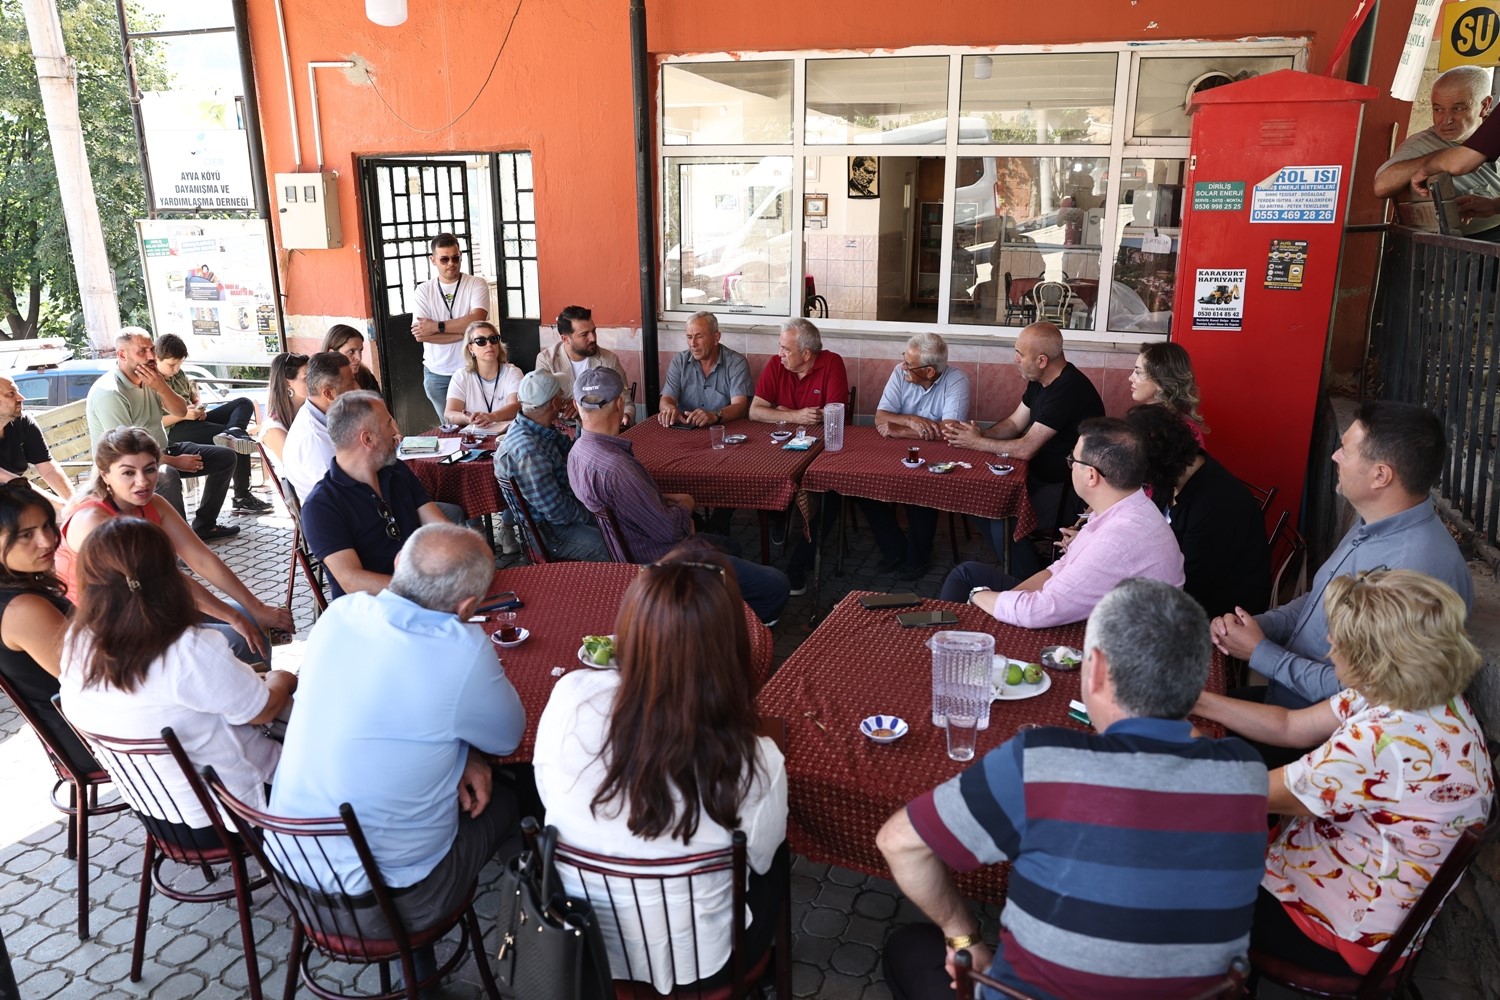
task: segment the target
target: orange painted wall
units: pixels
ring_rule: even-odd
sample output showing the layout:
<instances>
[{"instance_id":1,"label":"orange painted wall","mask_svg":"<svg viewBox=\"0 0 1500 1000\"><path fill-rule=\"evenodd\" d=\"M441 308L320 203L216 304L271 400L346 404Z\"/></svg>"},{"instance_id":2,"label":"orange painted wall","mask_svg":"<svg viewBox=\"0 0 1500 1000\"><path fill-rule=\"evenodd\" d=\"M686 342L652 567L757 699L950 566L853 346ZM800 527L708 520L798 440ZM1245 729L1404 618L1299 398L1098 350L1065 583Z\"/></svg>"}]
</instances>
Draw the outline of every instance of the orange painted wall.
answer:
<instances>
[{"instance_id":1,"label":"orange painted wall","mask_svg":"<svg viewBox=\"0 0 1500 1000\"><path fill-rule=\"evenodd\" d=\"M368 67L376 86L365 82L363 72L320 71L319 84L326 167L340 172L344 249L284 255L287 312L302 315L370 315L354 165L358 155L529 148L535 157L543 316L572 301L590 303L602 326L634 326L640 323L627 0L525 0L493 78L461 121L447 125L479 92L515 7L514 0L410 0L411 17L401 28L379 28L366 20L360 0L286 0L285 8L306 169L314 168L305 65L308 60L353 59ZM1354 2L1269 0L1246 4L1206 4L1198 0L1090 0L1063 5L929 1L918 3L762 0L753 3L647 0L649 45L654 53L812 49L875 49L922 45L994 45L1298 36L1312 39L1308 69L1321 73ZM292 169L285 87L273 4L260 0L251 5L251 30L269 171ZM1409 105L1386 98L1366 110L1351 222L1379 221L1380 205L1368 192L1374 168L1383 160L1392 124L1409 116ZM1373 239L1352 236L1346 255L1338 357L1359 359L1350 335L1362 344L1364 308L1374 263ZM1415 0L1382 3L1372 85L1388 88Z\"/></svg>"}]
</instances>

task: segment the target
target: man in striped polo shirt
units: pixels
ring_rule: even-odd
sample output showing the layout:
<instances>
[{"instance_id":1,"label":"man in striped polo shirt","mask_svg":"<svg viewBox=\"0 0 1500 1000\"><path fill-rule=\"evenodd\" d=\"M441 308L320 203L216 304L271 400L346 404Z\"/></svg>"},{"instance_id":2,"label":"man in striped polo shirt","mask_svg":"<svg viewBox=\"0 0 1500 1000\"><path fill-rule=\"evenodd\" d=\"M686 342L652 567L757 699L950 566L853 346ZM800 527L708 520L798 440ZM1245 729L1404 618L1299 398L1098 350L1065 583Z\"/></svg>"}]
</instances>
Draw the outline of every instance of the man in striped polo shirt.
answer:
<instances>
[{"instance_id":1,"label":"man in striped polo shirt","mask_svg":"<svg viewBox=\"0 0 1500 1000\"><path fill-rule=\"evenodd\" d=\"M1098 604L1088 621L1080 685L1095 732L1055 727L1026 731L987 754L977 765L912 802L886 822L877 839L899 886L938 925L912 925L894 932L885 948L886 979L897 1000L951 996L951 963L956 950L965 948L997 980L1042 998L1168 998L1193 996L1223 977L1235 957L1246 952L1256 892L1265 866L1267 771L1254 750L1238 739L1194 738L1187 716L1207 680L1211 649L1206 617L1195 601L1166 583L1137 578L1123 581ZM978 921L955 888L947 869L965 871L1004 860L1012 864L998 950L980 942Z\"/></svg>"}]
</instances>

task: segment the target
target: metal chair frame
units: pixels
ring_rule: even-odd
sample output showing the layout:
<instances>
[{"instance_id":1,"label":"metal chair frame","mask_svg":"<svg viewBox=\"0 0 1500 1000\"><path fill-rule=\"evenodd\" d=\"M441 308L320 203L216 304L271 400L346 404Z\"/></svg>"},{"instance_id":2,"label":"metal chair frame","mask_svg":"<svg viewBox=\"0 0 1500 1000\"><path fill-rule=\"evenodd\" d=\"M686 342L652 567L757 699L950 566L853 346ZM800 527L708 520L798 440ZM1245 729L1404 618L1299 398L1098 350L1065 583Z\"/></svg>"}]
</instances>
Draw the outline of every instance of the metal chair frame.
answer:
<instances>
[{"instance_id":1,"label":"metal chair frame","mask_svg":"<svg viewBox=\"0 0 1500 1000\"><path fill-rule=\"evenodd\" d=\"M498 483L506 503L514 516L521 530L531 564L540 565L555 561L564 561L548 552L544 539L533 516L530 503L526 499L513 478L509 477L497 476Z\"/></svg>"},{"instance_id":2,"label":"metal chair frame","mask_svg":"<svg viewBox=\"0 0 1500 1000\"><path fill-rule=\"evenodd\" d=\"M463 961L466 950L472 950L488 997L499 1000L498 988L484 952L482 933L472 902L478 884L471 884L461 905L424 930L410 933L403 924L351 804L344 803L335 817L286 818L253 809L230 793L211 766L202 772L204 785L233 820L248 850L263 868L292 913L293 923L284 1000L292 1000L299 981L322 1000L360 997L364 1000L417 1000L422 991L437 984ZM311 964L315 951L336 962L378 966L380 995L340 993L315 978ZM367 893L349 893L329 859L323 843L334 838L351 842L371 887ZM456 926L461 931L455 953L424 979L417 979L413 953L445 936ZM335 890L310 888L289 874L299 868L334 872ZM393 989L390 970L392 960L400 964L403 986ZM384 927L361 925L360 912L381 917ZM390 931L390 937L372 936L375 929Z\"/></svg>"},{"instance_id":3,"label":"metal chair frame","mask_svg":"<svg viewBox=\"0 0 1500 1000\"><path fill-rule=\"evenodd\" d=\"M308 583L315 605L315 615L326 610L328 602L321 577L325 571L323 565L311 552L301 528L300 501L291 482L285 482L276 474L271 460L263 444L257 441L260 452L266 479L270 481L283 502L293 523L292 552L288 575L286 605L291 606L296 583L297 571L300 567Z\"/></svg>"},{"instance_id":4,"label":"metal chair frame","mask_svg":"<svg viewBox=\"0 0 1500 1000\"><path fill-rule=\"evenodd\" d=\"M607 548L614 562L627 563L635 563L628 544L612 509L607 506L593 512Z\"/></svg>"},{"instance_id":5,"label":"metal chair frame","mask_svg":"<svg viewBox=\"0 0 1500 1000\"><path fill-rule=\"evenodd\" d=\"M0 675L0 689L12 702L23 719L36 734L57 777L50 794L52 805L68 817L67 842L63 856L71 860L76 859L77 881L78 929L80 941L89 938L89 822L92 817L118 813L130 807L123 799L100 807L97 794L101 787L113 784L113 778L95 761L76 760L69 749L55 745L40 717L41 709L28 703L5 676ZM58 798L63 785L69 786L66 804ZM55 704L47 707L45 711L57 712Z\"/></svg>"}]
</instances>

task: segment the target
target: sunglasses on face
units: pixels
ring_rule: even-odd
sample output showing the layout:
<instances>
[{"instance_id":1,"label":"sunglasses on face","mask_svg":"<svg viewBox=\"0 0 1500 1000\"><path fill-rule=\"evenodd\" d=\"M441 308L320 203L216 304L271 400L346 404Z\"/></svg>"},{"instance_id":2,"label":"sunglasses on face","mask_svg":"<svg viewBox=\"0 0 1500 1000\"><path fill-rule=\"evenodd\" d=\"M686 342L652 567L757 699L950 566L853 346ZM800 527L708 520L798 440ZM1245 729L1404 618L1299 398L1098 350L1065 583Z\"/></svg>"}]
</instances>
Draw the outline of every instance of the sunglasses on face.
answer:
<instances>
[{"instance_id":1,"label":"sunglasses on face","mask_svg":"<svg viewBox=\"0 0 1500 1000\"><path fill-rule=\"evenodd\" d=\"M501 338L497 335L492 336L479 336L470 341L471 345L478 346L497 345L501 343Z\"/></svg>"},{"instance_id":2,"label":"sunglasses on face","mask_svg":"<svg viewBox=\"0 0 1500 1000\"><path fill-rule=\"evenodd\" d=\"M461 257L458 255L452 255L450 256L434 256L434 259L437 263L442 264L452 263L460 261Z\"/></svg>"}]
</instances>

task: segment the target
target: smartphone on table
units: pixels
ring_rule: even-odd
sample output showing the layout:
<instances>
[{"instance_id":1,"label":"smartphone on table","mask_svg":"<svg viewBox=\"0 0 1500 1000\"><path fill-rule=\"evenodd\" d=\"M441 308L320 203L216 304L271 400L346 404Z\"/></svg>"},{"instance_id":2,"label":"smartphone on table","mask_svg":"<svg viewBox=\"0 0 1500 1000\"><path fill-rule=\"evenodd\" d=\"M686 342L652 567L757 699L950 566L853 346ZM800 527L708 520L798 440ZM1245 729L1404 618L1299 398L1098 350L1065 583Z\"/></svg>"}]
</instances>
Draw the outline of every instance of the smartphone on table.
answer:
<instances>
[{"instance_id":1,"label":"smartphone on table","mask_svg":"<svg viewBox=\"0 0 1500 1000\"><path fill-rule=\"evenodd\" d=\"M481 612L517 610L524 607L524 603L519 599L514 591L508 591L489 595L477 606L476 610Z\"/></svg>"},{"instance_id":2,"label":"smartphone on table","mask_svg":"<svg viewBox=\"0 0 1500 1000\"><path fill-rule=\"evenodd\" d=\"M924 611L903 613L897 616L897 620L902 627L930 627L942 625L954 625L958 624L958 618L953 612L945 610L937 611Z\"/></svg>"}]
</instances>

